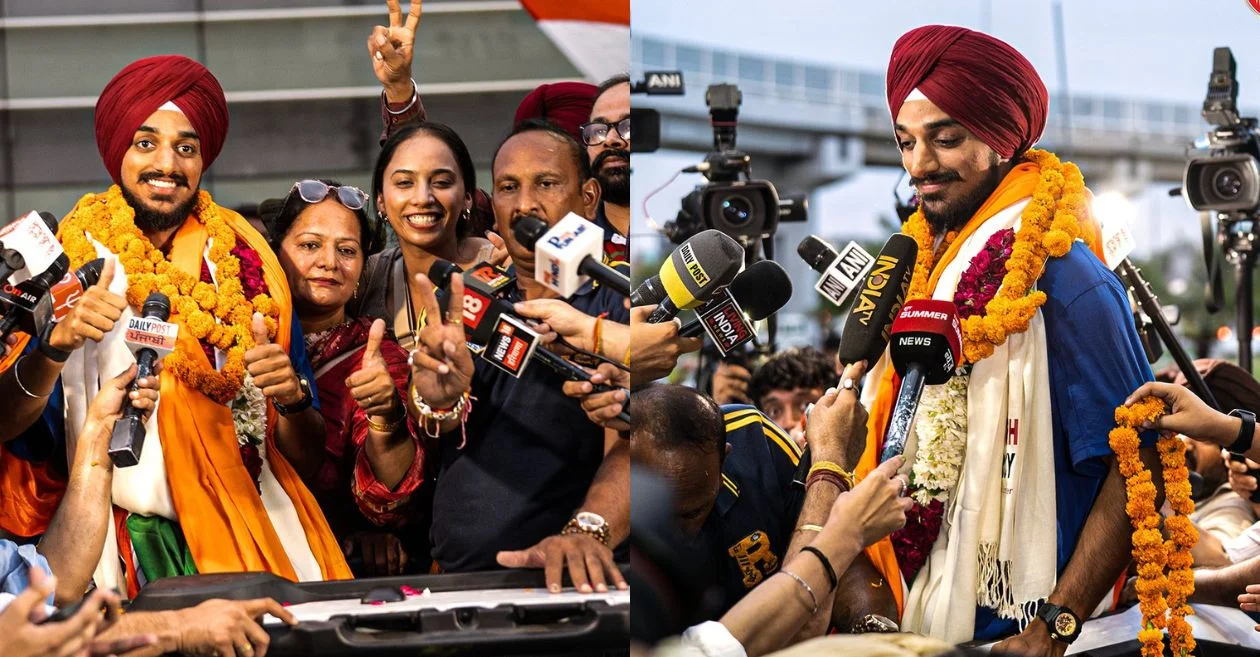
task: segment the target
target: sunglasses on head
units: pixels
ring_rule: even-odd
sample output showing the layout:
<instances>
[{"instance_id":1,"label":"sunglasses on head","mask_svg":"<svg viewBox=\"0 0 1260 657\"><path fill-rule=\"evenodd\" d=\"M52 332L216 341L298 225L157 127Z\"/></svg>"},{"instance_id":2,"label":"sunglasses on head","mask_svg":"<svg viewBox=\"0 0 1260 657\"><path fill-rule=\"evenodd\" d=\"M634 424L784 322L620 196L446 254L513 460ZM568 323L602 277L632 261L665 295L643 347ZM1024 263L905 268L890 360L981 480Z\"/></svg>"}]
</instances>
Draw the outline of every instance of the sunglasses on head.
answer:
<instances>
[{"instance_id":1,"label":"sunglasses on head","mask_svg":"<svg viewBox=\"0 0 1260 657\"><path fill-rule=\"evenodd\" d=\"M329 185L319 180L308 179L295 182L290 191L290 199L295 191L302 200L308 203L313 204L321 202L328 197L331 193L336 192L336 197L341 204L347 208L354 211L362 210L366 206L367 195L364 191L356 187L345 185L337 186Z\"/></svg>"},{"instance_id":2,"label":"sunglasses on head","mask_svg":"<svg viewBox=\"0 0 1260 657\"><path fill-rule=\"evenodd\" d=\"M631 118L626 118L614 124L600 121L588 122L580 126L583 142L590 147L601 144L606 140L610 130L615 128L623 140L629 140L631 132Z\"/></svg>"}]
</instances>

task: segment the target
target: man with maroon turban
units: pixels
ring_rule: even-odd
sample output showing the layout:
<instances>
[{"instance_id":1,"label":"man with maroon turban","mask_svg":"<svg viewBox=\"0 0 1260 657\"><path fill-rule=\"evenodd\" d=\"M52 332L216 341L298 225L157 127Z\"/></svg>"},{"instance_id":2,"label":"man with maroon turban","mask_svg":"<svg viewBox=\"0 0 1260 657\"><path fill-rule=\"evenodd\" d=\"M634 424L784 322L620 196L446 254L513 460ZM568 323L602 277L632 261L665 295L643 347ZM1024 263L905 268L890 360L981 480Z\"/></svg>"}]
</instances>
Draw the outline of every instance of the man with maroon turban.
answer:
<instances>
[{"instance_id":1,"label":"man with maroon turban","mask_svg":"<svg viewBox=\"0 0 1260 657\"><path fill-rule=\"evenodd\" d=\"M948 383L925 388L905 449L914 505L907 528L867 550L901 611L901 629L957 642L1008 637L994 650L1060 656L1129 562L1129 522L1125 512L1125 486L1108 443L1114 410L1138 384L1153 378L1136 334L1123 285L1096 256L1097 229L1089 213L1089 196L1077 167L1034 147L1046 128L1047 90L1029 61L1006 42L962 27L924 26L904 34L894 46L887 74L887 96L896 139L920 205L902 229L920 246L908 298L954 302L964 333L962 366ZM886 354L872 368L862 395L870 414L866 451L858 462L838 464L862 476L876 466L899 384ZM1141 454L1159 482L1159 461L1152 448Z\"/></svg>"},{"instance_id":2,"label":"man with maroon turban","mask_svg":"<svg viewBox=\"0 0 1260 657\"><path fill-rule=\"evenodd\" d=\"M85 195L61 223L58 236L75 268L100 257L106 261L101 278L55 328L38 337L11 369L22 393L16 401L16 424L49 433L73 456L88 405L104 383L136 361L124 338L151 293L165 294L178 332L162 363L159 404L144 425L146 437L135 464L115 462L111 489L104 489L96 538L82 542L83 573L57 573L82 589L90 576L99 587L120 589L133 597L143 583L167 576L209 572L270 571L296 581L347 578L350 572L320 509L301 479L317 470L322 453L323 422L309 381L313 380L284 272L263 238L238 214L218 204L199 186L204 172L222 151L228 128L228 109L222 86L204 66L181 55L146 57L127 66L106 85L96 105L95 124L99 153L115 185L102 193ZM29 503L56 505L57 496L44 494Z\"/></svg>"}]
</instances>

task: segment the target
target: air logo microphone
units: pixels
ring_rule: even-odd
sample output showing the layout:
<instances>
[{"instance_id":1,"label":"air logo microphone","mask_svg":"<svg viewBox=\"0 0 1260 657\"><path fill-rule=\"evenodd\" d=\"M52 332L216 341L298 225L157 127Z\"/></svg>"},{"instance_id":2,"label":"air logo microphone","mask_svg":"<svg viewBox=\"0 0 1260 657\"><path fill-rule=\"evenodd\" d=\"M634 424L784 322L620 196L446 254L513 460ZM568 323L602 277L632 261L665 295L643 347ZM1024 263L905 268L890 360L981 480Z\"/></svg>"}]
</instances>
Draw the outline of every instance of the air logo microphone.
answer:
<instances>
[{"instance_id":1,"label":"air logo microphone","mask_svg":"<svg viewBox=\"0 0 1260 657\"><path fill-rule=\"evenodd\" d=\"M906 235L894 234L886 243L867 274L846 320L838 351L839 362L847 364L863 361L874 364L888 345L890 328L904 302L913 272L918 249L916 241Z\"/></svg>"},{"instance_id":2,"label":"air logo microphone","mask_svg":"<svg viewBox=\"0 0 1260 657\"><path fill-rule=\"evenodd\" d=\"M904 452L905 445L924 385L939 385L948 381L958 364L961 351L962 337L955 306L951 301L920 299L905 303L892 326L890 348L891 361L902 382L890 419L880 460L882 462Z\"/></svg>"},{"instance_id":3,"label":"air logo microphone","mask_svg":"<svg viewBox=\"0 0 1260 657\"><path fill-rule=\"evenodd\" d=\"M155 365L164 357L174 351L178 334L178 324L167 323L171 310L169 298L159 292L153 292L146 299L142 307L142 316L129 318L124 336L126 345L136 357L138 364L138 372L131 385L131 391L137 390L139 379L152 376ZM142 420L142 411L131 404L128 396L123 403L125 409L121 417L116 421L110 441L108 453L115 467L128 467L138 464L146 436L146 430Z\"/></svg>"},{"instance_id":4,"label":"air logo microphone","mask_svg":"<svg viewBox=\"0 0 1260 657\"><path fill-rule=\"evenodd\" d=\"M798 246L798 254L813 269L823 275L814 286L817 292L835 306L842 307L852 294L859 286L874 264L875 259L855 242L850 241L839 254L826 242L814 234L805 238Z\"/></svg>"}]
</instances>

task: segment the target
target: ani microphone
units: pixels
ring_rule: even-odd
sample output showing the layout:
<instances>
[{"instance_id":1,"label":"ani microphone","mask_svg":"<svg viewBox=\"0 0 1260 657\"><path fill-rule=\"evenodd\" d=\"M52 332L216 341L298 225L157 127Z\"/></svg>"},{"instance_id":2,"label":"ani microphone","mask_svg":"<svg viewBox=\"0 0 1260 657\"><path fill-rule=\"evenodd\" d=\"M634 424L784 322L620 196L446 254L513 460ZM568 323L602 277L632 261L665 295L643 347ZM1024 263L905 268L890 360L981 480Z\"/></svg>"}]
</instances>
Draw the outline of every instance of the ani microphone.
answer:
<instances>
[{"instance_id":1,"label":"ani microphone","mask_svg":"<svg viewBox=\"0 0 1260 657\"><path fill-rule=\"evenodd\" d=\"M815 285L815 290L828 301L838 307L842 307L857 289L872 267L876 260L855 242L851 241L839 253L828 243L816 235L808 235L798 246L797 253L810 267L822 275Z\"/></svg>"},{"instance_id":2,"label":"ani microphone","mask_svg":"<svg viewBox=\"0 0 1260 657\"><path fill-rule=\"evenodd\" d=\"M949 301L924 299L906 302L892 327L890 347L891 362L902 381L890 419L880 460L882 462L903 452L910 428L924 385L938 385L947 382L957 367L961 350L962 336L955 305Z\"/></svg>"},{"instance_id":3,"label":"ani microphone","mask_svg":"<svg viewBox=\"0 0 1260 657\"><path fill-rule=\"evenodd\" d=\"M575 213L571 212L550 228L537 217L527 216L517 220L513 227L514 236L524 246L535 252L535 279L566 298L573 296L589 279L594 279L625 296L630 296L630 286L628 277L603 263L603 230Z\"/></svg>"},{"instance_id":4,"label":"ani microphone","mask_svg":"<svg viewBox=\"0 0 1260 657\"><path fill-rule=\"evenodd\" d=\"M873 365L879 359L889 342L890 329L904 302L912 276L917 255L917 244L911 237L895 233L885 244L868 273L846 320L838 350L838 358L841 363L849 364L864 360Z\"/></svg>"},{"instance_id":5,"label":"ani microphone","mask_svg":"<svg viewBox=\"0 0 1260 657\"><path fill-rule=\"evenodd\" d=\"M129 389L138 390L138 379L153 375L153 369L160 360L175 349L179 325L167 322L171 311L170 302L167 296L159 292L153 292L146 299L142 307L142 316L129 318L124 340L138 361L138 372ZM108 453L115 467L128 467L138 464L146 436L146 429L142 420L142 411L131 404L129 398L123 401L123 414L115 423L109 446Z\"/></svg>"}]
</instances>

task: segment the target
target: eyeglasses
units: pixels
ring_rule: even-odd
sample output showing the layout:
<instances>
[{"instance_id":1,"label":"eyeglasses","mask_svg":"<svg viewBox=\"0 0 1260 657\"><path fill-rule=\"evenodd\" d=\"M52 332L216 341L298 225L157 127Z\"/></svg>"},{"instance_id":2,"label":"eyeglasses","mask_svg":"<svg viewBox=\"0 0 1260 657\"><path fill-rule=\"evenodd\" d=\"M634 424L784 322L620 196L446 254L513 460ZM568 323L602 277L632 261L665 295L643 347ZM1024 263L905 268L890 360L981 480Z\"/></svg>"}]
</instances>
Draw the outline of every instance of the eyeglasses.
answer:
<instances>
[{"instance_id":1,"label":"eyeglasses","mask_svg":"<svg viewBox=\"0 0 1260 657\"><path fill-rule=\"evenodd\" d=\"M334 191L339 202L348 209L356 211L363 209L366 205L367 195L364 191L356 187L344 185L340 186L331 186L319 180L307 179L295 182L289 193L291 199L295 190L302 200L311 204L322 202Z\"/></svg>"},{"instance_id":2,"label":"eyeglasses","mask_svg":"<svg viewBox=\"0 0 1260 657\"><path fill-rule=\"evenodd\" d=\"M606 140L610 130L615 127L621 139L629 141L631 133L631 118L626 118L614 124L598 121L590 122L580 125L583 142L590 147L601 144Z\"/></svg>"}]
</instances>

